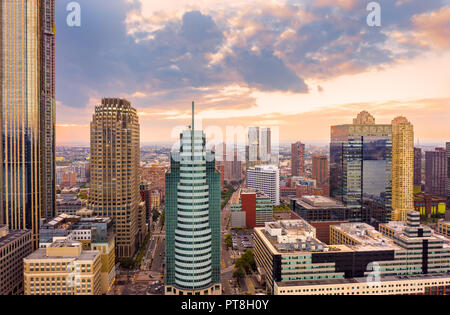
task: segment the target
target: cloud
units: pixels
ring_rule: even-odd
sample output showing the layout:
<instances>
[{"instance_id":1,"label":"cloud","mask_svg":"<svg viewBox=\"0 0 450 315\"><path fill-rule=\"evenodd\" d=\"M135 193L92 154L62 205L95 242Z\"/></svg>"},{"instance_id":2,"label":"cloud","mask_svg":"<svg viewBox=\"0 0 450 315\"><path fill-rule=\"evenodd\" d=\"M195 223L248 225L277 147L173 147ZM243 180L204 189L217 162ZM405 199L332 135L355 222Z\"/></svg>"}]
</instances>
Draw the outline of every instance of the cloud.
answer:
<instances>
[{"instance_id":1,"label":"cloud","mask_svg":"<svg viewBox=\"0 0 450 315\"><path fill-rule=\"evenodd\" d=\"M201 111L226 112L229 108L238 111L258 108L257 92L304 93L321 92L320 86L330 87L323 83L345 75L367 72L410 60L433 49L440 51L449 48L449 8L440 0L380 0L382 8L382 28L369 28L366 23L366 2L351 0L304 0L255 1L235 0L225 2L217 0L181 1L95 0L79 0L82 10L82 26L78 28L67 27L65 6L69 1L56 1L57 36L56 59L58 112L58 123L86 125L90 119L94 105L103 97L126 97L142 113L142 120L149 120L156 115L162 121L181 119L186 113L185 108L192 100L196 100ZM280 121L276 118L265 117L259 121Z\"/></svg>"},{"instance_id":2,"label":"cloud","mask_svg":"<svg viewBox=\"0 0 450 315\"><path fill-rule=\"evenodd\" d=\"M428 38L437 48L446 49L450 48L450 5L437 10L430 13L426 13L415 15L412 19L413 23L416 28L417 32L424 38Z\"/></svg>"}]
</instances>

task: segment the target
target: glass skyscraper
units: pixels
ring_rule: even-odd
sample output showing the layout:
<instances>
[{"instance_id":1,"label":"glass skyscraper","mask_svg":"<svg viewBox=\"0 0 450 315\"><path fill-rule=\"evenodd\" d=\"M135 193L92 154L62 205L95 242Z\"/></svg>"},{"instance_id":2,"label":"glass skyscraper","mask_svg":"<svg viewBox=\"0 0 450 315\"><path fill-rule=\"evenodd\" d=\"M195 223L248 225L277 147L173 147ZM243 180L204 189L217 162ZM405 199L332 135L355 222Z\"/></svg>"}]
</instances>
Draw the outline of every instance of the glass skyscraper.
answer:
<instances>
[{"instance_id":1,"label":"glass skyscraper","mask_svg":"<svg viewBox=\"0 0 450 315\"><path fill-rule=\"evenodd\" d=\"M215 153L205 151L206 135L200 130L195 130L193 117L191 127L180 135L180 150L171 154L171 164L170 171L166 175L166 208L165 212L166 242L166 294L171 295L195 294L208 295L221 294L220 271L220 174L215 167ZM194 103L191 110L194 114Z\"/></svg>"},{"instance_id":2,"label":"glass skyscraper","mask_svg":"<svg viewBox=\"0 0 450 315\"><path fill-rule=\"evenodd\" d=\"M12 229L31 229L33 233L34 246L38 246L39 217L52 217L55 211L54 124L55 126L54 92L54 0L2 0L0 7L0 62L1 84L0 88L2 145L0 150L1 168L0 221L6 224Z\"/></svg>"},{"instance_id":3,"label":"glass skyscraper","mask_svg":"<svg viewBox=\"0 0 450 315\"><path fill-rule=\"evenodd\" d=\"M330 163L330 195L344 203L351 211L351 221L362 221L373 224L390 221L392 209L392 125L376 125L374 119L368 112L361 112L352 124L335 126L331 126Z\"/></svg>"}]
</instances>

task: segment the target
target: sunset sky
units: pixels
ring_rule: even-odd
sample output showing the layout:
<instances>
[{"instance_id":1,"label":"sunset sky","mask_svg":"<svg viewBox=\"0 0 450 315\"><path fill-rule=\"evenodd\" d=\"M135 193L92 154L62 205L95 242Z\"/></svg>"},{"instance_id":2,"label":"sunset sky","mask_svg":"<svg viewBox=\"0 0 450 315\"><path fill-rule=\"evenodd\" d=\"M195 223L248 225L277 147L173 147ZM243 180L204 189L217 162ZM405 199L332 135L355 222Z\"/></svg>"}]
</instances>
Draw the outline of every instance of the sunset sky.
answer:
<instances>
[{"instance_id":1,"label":"sunset sky","mask_svg":"<svg viewBox=\"0 0 450 315\"><path fill-rule=\"evenodd\" d=\"M89 128L94 106L100 103L102 97L120 97L128 99L140 114L141 142L173 141L173 127L189 124L191 100L196 100L198 116L202 118L204 126L279 126L281 141L328 142L331 125L349 123L361 110L368 110L379 123L388 123L398 115L406 116L415 126L415 138L424 143L450 141L450 0L380 0L382 27L369 27L366 22L368 0L197 0L193 1L171 0L76 0L81 6L81 28L67 27L66 0L57 0L56 5L56 36L57 144L89 144Z\"/></svg>"}]
</instances>

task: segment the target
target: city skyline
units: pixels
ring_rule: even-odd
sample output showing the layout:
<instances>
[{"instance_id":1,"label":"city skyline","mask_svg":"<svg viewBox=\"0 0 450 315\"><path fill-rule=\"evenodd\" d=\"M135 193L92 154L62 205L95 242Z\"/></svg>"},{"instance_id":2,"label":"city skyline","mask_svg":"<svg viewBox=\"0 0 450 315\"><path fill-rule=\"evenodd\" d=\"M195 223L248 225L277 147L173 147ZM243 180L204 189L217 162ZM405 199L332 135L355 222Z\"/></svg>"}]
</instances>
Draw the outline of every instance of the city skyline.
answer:
<instances>
[{"instance_id":1,"label":"city skyline","mask_svg":"<svg viewBox=\"0 0 450 315\"><path fill-rule=\"evenodd\" d=\"M187 1L182 6L175 1L159 4L143 1L115 1L113 5L102 0L97 2L79 1L83 11L81 27L73 28L67 27L64 3L56 4L56 23L58 34L56 55L58 87L70 86L70 89L57 88L57 143L77 142L88 143L89 114L102 97L125 97L136 106L142 126L142 142L163 141L176 141L171 132L175 126L184 125L189 116L183 105L195 100L198 105L198 115L210 124L223 128L232 121L232 125L280 127L280 141L325 141L329 139L328 126L347 123L356 111L366 110L372 113L380 123L388 123L398 115L405 116L415 126L416 138L424 142L434 142L450 137L450 118L439 114L450 109L450 74L442 70L450 67L450 40L445 26L450 19L450 9L445 1L406 1L397 4L381 3L384 14L381 27L371 28L365 24L367 13L366 7L357 1L341 1L334 4L328 1L305 1L251 2L233 1L221 4L214 0L197 2ZM109 75L110 80L98 80L103 74ZM103 18L100 25L96 19L100 14ZM321 32L322 36L312 36ZM342 44L345 40L347 49Z\"/></svg>"}]
</instances>

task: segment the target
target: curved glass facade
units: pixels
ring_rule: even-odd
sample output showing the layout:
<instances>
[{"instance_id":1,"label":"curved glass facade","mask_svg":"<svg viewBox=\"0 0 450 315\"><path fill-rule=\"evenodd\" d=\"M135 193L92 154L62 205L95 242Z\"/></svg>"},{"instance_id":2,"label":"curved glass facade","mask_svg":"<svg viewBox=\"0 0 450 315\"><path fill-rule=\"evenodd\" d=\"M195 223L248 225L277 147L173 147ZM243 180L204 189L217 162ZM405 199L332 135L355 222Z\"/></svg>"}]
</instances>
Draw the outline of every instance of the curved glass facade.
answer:
<instances>
[{"instance_id":1,"label":"curved glass facade","mask_svg":"<svg viewBox=\"0 0 450 315\"><path fill-rule=\"evenodd\" d=\"M213 286L220 285L220 173L216 171L214 157L205 151L205 134L200 130L185 130L180 137L180 151L171 153L171 167L166 176L166 285L172 287L175 295L177 290L185 292L207 291Z\"/></svg>"}]
</instances>

